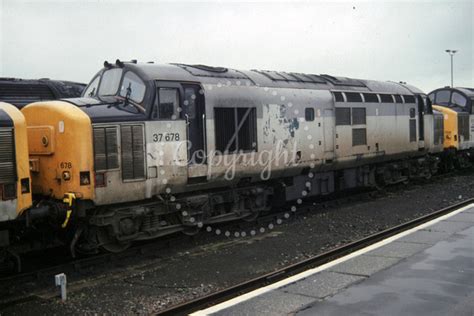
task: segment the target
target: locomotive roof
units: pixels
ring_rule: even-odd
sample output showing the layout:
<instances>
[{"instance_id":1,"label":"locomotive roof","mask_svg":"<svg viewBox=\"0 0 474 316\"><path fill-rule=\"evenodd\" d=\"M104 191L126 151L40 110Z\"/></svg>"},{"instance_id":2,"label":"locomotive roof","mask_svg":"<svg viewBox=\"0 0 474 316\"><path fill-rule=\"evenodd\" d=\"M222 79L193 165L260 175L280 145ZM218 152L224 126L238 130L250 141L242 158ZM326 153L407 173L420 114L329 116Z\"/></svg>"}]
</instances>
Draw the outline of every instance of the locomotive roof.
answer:
<instances>
[{"instance_id":1,"label":"locomotive roof","mask_svg":"<svg viewBox=\"0 0 474 316\"><path fill-rule=\"evenodd\" d=\"M47 100L80 96L86 85L82 83L67 81L51 80L46 78L40 79L30 79L10 78L0 77L0 101L8 102L20 108L34 101Z\"/></svg>"},{"instance_id":2,"label":"locomotive roof","mask_svg":"<svg viewBox=\"0 0 474 316\"><path fill-rule=\"evenodd\" d=\"M368 92L372 91L393 94L409 94L424 93L415 87L400 83L358 79L334 76L323 74L322 75L260 70L255 70L245 71L222 67L215 67L203 65L169 64L161 64L128 62L123 64L123 67L132 69L148 80L182 81L193 82L199 82L205 84L233 84L283 88L334 90Z\"/></svg>"},{"instance_id":3,"label":"locomotive roof","mask_svg":"<svg viewBox=\"0 0 474 316\"><path fill-rule=\"evenodd\" d=\"M455 88L447 87L442 87L444 88L439 88L432 91L429 94L442 90L447 90L460 92L462 94L471 99L474 99L474 88L460 87L453 87Z\"/></svg>"},{"instance_id":4,"label":"locomotive roof","mask_svg":"<svg viewBox=\"0 0 474 316\"><path fill-rule=\"evenodd\" d=\"M474 90L473 88L459 87L455 87L457 88L453 88L453 90L457 90L464 93L464 94L472 99L473 97L474 99Z\"/></svg>"}]
</instances>

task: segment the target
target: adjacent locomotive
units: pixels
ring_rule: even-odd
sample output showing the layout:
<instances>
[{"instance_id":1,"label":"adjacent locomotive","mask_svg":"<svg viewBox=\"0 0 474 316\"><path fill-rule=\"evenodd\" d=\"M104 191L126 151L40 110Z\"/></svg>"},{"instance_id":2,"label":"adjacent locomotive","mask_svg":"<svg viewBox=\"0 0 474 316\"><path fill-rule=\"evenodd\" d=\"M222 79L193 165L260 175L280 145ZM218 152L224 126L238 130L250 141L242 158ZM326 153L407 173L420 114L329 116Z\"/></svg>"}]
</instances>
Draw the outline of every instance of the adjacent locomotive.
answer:
<instances>
[{"instance_id":1,"label":"adjacent locomotive","mask_svg":"<svg viewBox=\"0 0 474 316\"><path fill-rule=\"evenodd\" d=\"M22 110L29 127L28 137L32 167L33 192L56 205L64 224L74 232L70 248L90 252L100 247L110 251L119 251L128 247L133 240L154 238L179 231L189 234L197 232L203 225L238 219L252 220L261 212L301 198L328 194L338 190L400 182L415 177L430 177L438 168L437 154L443 151L443 115L433 110L430 100L417 88L400 83L353 79L333 76L269 71L243 71L220 67L180 64L160 65L118 61L114 64L107 63L91 81L80 98L30 104Z\"/></svg>"},{"instance_id":2,"label":"adjacent locomotive","mask_svg":"<svg viewBox=\"0 0 474 316\"><path fill-rule=\"evenodd\" d=\"M15 220L28 211L32 205L32 198L28 157L27 132L27 127L24 117L20 111L12 105L6 103L0 102L0 266L7 262L12 262L6 259L12 258L7 247L10 245L11 232L16 224ZM18 266L19 264L13 263Z\"/></svg>"},{"instance_id":3,"label":"adjacent locomotive","mask_svg":"<svg viewBox=\"0 0 474 316\"><path fill-rule=\"evenodd\" d=\"M429 95L435 109L441 112L445 116L444 141L444 146L451 162L457 164L457 166L467 166L474 155L474 140L472 136L474 132L474 89L470 88L451 88L447 87L434 90Z\"/></svg>"},{"instance_id":4,"label":"adjacent locomotive","mask_svg":"<svg viewBox=\"0 0 474 316\"><path fill-rule=\"evenodd\" d=\"M4 102L0 102L0 199L0 222L7 222L15 219L32 205L32 198L30 186L30 179L27 136L27 128L24 116L17 108Z\"/></svg>"},{"instance_id":5,"label":"adjacent locomotive","mask_svg":"<svg viewBox=\"0 0 474 316\"><path fill-rule=\"evenodd\" d=\"M31 80L15 78L0 78L0 101L6 102L21 108L30 103L38 101L53 100L63 98L80 97L86 85L82 83L68 81L64 81L45 79Z\"/></svg>"}]
</instances>

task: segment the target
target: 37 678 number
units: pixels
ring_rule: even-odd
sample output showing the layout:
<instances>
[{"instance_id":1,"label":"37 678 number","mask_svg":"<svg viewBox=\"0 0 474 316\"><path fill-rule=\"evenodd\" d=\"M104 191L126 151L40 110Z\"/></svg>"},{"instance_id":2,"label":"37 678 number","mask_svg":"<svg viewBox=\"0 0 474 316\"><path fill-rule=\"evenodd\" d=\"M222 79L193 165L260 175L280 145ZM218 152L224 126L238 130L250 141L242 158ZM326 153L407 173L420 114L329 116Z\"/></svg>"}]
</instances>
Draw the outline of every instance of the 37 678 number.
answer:
<instances>
[{"instance_id":1,"label":"37 678 number","mask_svg":"<svg viewBox=\"0 0 474 316\"><path fill-rule=\"evenodd\" d=\"M180 140L180 136L179 133L168 133L162 134L164 133L160 133L156 134L153 134L153 142L158 142L167 141L165 142L172 141L178 141Z\"/></svg>"}]
</instances>

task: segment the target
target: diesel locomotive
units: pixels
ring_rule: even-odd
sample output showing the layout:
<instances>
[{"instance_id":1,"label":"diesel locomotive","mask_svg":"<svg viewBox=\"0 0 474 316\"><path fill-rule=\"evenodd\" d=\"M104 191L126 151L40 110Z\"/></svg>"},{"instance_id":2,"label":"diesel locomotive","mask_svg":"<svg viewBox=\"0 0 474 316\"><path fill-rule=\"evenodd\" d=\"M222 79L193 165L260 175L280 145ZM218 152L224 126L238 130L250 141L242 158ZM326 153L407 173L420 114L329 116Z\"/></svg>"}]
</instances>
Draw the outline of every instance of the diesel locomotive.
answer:
<instances>
[{"instance_id":1,"label":"diesel locomotive","mask_svg":"<svg viewBox=\"0 0 474 316\"><path fill-rule=\"evenodd\" d=\"M472 150L474 143L472 137L474 130L474 89L470 88L452 88L446 87L432 91L429 96L434 108L443 114L445 118L444 139L444 145L446 152L451 154L450 162L455 163L461 167L469 164L473 153Z\"/></svg>"},{"instance_id":2,"label":"diesel locomotive","mask_svg":"<svg viewBox=\"0 0 474 316\"><path fill-rule=\"evenodd\" d=\"M261 213L289 203L300 203L303 198L323 196L338 191L370 186L379 186L408 181L413 178L429 178L437 172L446 149L445 113L420 90L404 83L373 81L323 75L255 70L247 71L201 65L137 63L117 61L113 64L106 62L84 90L82 97L32 103L20 110L26 119L33 205L17 217L16 222L26 222L30 231L38 227L31 218L42 220L69 244L72 252L123 251L134 241L155 238L177 232L193 235L206 225L238 219L252 221ZM472 131L462 139L472 147ZM4 229L1 234L8 236L12 232Z\"/></svg>"}]
</instances>

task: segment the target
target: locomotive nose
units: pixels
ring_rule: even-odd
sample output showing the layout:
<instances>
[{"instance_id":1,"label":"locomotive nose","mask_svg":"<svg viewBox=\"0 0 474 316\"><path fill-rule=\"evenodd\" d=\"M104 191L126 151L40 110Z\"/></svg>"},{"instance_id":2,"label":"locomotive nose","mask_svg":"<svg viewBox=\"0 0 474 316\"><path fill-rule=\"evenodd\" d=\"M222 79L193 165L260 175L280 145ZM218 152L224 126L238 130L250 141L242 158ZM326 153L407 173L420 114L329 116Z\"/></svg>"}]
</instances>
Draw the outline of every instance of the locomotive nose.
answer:
<instances>
[{"instance_id":1,"label":"locomotive nose","mask_svg":"<svg viewBox=\"0 0 474 316\"><path fill-rule=\"evenodd\" d=\"M22 109L26 119L28 127L29 155L35 166L32 172L34 186L33 189L34 193L50 196L56 199L62 199L67 193L74 193L76 197L84 199L94 199L94 189L90 177L90 173L93 169L92 128L90 118L79 108L69 103L62 101L48 101L30 104Z\"/></svg>"}]
</instances>

